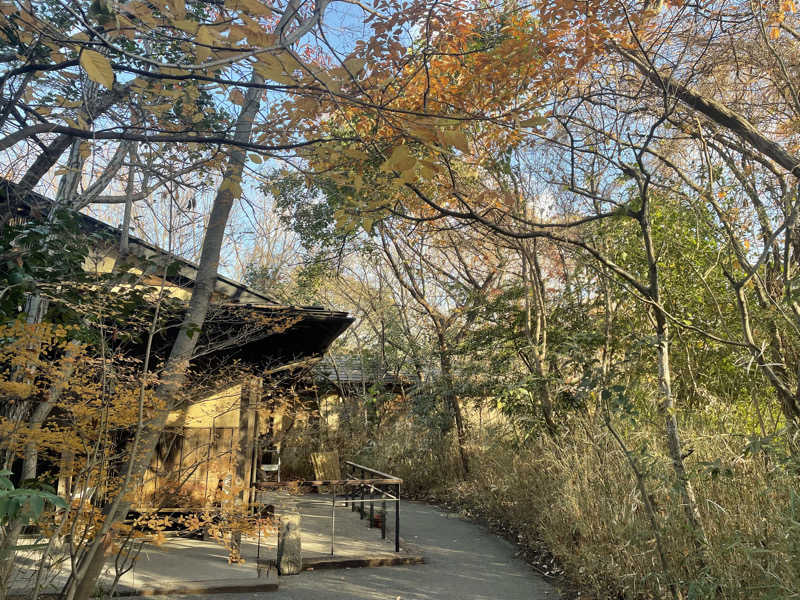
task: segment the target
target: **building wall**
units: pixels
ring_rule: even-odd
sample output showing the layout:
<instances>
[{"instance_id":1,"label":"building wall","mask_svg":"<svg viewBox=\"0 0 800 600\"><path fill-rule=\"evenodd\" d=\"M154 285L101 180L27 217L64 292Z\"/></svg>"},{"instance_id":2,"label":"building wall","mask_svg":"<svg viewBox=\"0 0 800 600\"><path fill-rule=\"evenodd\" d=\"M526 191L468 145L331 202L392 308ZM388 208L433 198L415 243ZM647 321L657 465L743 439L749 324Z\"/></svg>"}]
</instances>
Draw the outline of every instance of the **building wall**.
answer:
<instances>
[{"instance_id":1,"label":"building wall","mask_svg":"<svg viewBox=\"0 0 800 600\"><path fill-rule=\"evenodd\" d=\"M239 485L237 473L243 470L245 480L260 460L260 449L253 449L258 437L268 434L278 436L290 419L283 407L273 408L260 397L260 385L254 389L244 383L237 383L190 404L186 409L170 412L167 421L168 430L163 434L147 474L141 480L136 494L139 508L190 508L211 507L220 483L226 494ZM240 421L242 394L247 394L252 407L244 421ZM243 458L240 446L248 447Z\"/></svg>"},{"instance_id":2,"label":"building wall","mask_svg":"<svg viewBox=\"0 0 800 600\"><path fill-rule=\"evenodd\" d=\"M137 495L142 505L147 507L166 508L165 502L173 508L184 507L206 507L211 505L219 482L223 481L223 488L229 489L234 480L238 459L240 405L243 385L239 383L216 392L189 405L186 409L173 411L167 417L167 431L163 434L148 471L140 483Z\"/></svg>"},{"instance_id":3,"label":"building wall","mask_svg":"<svg viewBox=\"0 0 800 600\"><path fill-rule=\"evenodd\" d=\"M242 390L242 383L237 383L199 400L194 402L184 410L172 411L167 419L167 425L171 427L198 428L239 428L239 413Z\"/></svg>"}]
</instances>

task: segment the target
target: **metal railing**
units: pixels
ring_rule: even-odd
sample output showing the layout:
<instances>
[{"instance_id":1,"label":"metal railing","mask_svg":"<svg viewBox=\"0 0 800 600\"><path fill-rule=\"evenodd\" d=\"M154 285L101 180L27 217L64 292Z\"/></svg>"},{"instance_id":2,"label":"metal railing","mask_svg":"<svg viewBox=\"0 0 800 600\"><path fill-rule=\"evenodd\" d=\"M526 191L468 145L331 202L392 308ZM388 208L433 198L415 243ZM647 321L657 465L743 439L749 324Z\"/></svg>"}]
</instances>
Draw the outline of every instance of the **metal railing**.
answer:
<instances>
[{"instance_id":1,"label":"metal railing","mask_svg":"<svg viewBox=\"0 0 800 600\"><path fill-rule=\"evenodd\" d=\"M375 526L376 514L380 515L381 531L382 540L386 538L387 512L387 502L394 502L395 508L395 552L400 552L400 495L403 479L350 461L344 461L347 470L346 479L270 482L262 482L256 485L256 489L264 490L269 489L297 487L318 487L324 486L330 488L331 524L331 556L334 556L335 540L335 511L337 496L337 489L344 489L344 506L350 506L352 511L358 510L362 521L368 514L370 528ZM376 513L375 508L376 501L381 503L380 511Z\"/></svg>"},{"instance_id":2,"label":"metal railing","mask_svg":"<svg viewBox=\"0 0 800 600\"><path fill-rule=\"evenodd\" d=\"M399 552L400 526L400 498L402 479L392 475L349 461L344 462L349 471L348 480L360 482L357 490L353 490L353 494L360 492L360 499L352 498L345 501L347 506L348 500L352 511L356 510L357 503L361 520L365 517L367 502L369 505L369 523L372 528L375 522L375 500L381 502L381 535L384 540L386 536L387 514L386 505L387 501L395 503L395 552ZM360 479L355 477L356 472L361 474ZM367 474L374 476L367 480ZM389 490L395 491L393 495Z\"/></svg>"}]
</instances>

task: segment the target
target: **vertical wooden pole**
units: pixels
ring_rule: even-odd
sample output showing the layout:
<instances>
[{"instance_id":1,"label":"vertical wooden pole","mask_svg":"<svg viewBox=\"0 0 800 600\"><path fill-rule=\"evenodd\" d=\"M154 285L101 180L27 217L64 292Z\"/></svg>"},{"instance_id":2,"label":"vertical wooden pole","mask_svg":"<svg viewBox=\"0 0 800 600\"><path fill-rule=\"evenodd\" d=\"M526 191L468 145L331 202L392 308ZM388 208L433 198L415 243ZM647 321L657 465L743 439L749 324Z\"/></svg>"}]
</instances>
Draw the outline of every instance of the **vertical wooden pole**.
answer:
<instances>
[{"instance_id":1,"label":"vertical wooden pole","mask_svg":"<svg viewBox=\"0 0 800 600\"><path fill-rule=\"evenodd\" d=\"M361 491L359 509L360 519L363 520L365 513L364 501L365 499L365 490L363 482L360 486ZM365 473L362 468L361 475L361 479L364 480L365 478Z\"/></svg>"},{"instance_id":2,"label":"vertical wooden pole","mask_svg":"<svg viewBox=\"0 0 800 600\"><path fill-rule=\"evenodd\" d=\"M249 409L250 413L249 418L249 449L250 462L248 486L250 491L248 502L252 505L255 500L255 489L253 485L256 480L256 472L259 467L260 460L258 441L258 434L259 428L257 407L261 399L263 382L262 378L258 377L251 378L251 384L249 398Z\"/></svg>"},{"instance_id":3,"label":"vertical wooden pole","mask_svg":"<svg viewBox=\"0 0 800 600\"><path fill-rule=\"evenodd\" d=\"M62 454L61 458L57 492L59 496L66 498L70 498L72 493L72 473L74 462L74 453L72 449L67 449Z\"/></svg>"},{"instance_id":4,"label":"vertical wooden pole","mask_svg":"<svg viewBox=\"0 0 800 600\"><path fill-rule=\"evenodd\" d=\"M374 489L372 485L370 488L370 496L369 519L369 527L372 528L374 527Z\"/></svg>"},{"instance_id":5,"label":"vertical wooden pole","mask_svg":"<svg viewBox=\"0 0 800 600\"><path fill-rule=\"evenodd\" d=\"M239 503L239 509L244 516L249 510L251 489L253 461L253 450L254 408L253 403L255 382L253 378L242 381L239 409L239 419L238 448L236 468L236 481L241 487L238 497ZM232 555L238 558L240 554L241 540L241 532L232 530L231 535Z\"/></svg>"}]
</instances>

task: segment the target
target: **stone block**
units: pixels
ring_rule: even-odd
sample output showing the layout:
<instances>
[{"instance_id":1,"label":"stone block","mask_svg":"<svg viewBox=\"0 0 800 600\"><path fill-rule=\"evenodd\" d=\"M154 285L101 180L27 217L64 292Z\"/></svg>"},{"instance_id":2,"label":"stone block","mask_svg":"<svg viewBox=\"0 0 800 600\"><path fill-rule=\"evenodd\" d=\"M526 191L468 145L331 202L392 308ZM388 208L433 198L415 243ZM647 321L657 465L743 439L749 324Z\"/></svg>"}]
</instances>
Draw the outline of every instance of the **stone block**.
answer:
<instances>
[{"instance_id":1,"label":"stone block","mask_svg":"<svg viewBox=\"0 0 800 600\"><path fill-rule=\"evenodd\" d=\"M279 524L279 535L277 551L277 559L278 571L281 576L297 574L302 571L301 527L300 518L300 514L295 512L288 512L280 515Z\"/></svg>"}]
</instances>

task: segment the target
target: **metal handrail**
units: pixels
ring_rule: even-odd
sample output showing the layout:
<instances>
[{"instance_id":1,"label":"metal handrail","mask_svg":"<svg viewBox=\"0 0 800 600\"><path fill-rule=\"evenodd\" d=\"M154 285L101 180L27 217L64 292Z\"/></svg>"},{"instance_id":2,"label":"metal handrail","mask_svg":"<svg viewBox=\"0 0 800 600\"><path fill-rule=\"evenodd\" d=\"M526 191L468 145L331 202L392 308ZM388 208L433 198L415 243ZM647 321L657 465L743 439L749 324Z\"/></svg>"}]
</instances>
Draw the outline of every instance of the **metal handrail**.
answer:
<instances>
[{"instance_id":1,"label":"metal handrail","mask_svg":"<svg viewBox=\"0 0 800 600\"><path fill-rule=\"evenodd\" d=\"M334 555L336 487L351 488L346 492L344 500L345 506L349 504L352 510L358 510L362 519L366 516L368 504L370 525L375 523L375 502L381 502L381 538L386 539L387 516L386 503L394 503L394 517L395 523L394 540L395 552L400 552L400 496L403 479L351 461L343 462L352 471L360 471L361 477L356 477L352 474L346 475L348 479L298 481L292 482L257 482L254 487L261 490L299 486L331 486L331 555ZM367 472L374 477L367 478Z\"/></svg>"},{"instance_id":2,"label":"metal handrail","mask_svg":"<svg viewBox=\"0 0 800 600\"><path fill-rule=\"evenodd\" d=\"M386 537L386 501L394 502L395 510L395 553L400 551L400 499L402 479L397 477L351 461L344 461L345 465L350 468L351 472L360 471L361 479L354 478L353 481L359 482L360 500L350 499L352 510L358 503L358 510L361 518L365 518L365 509L367 502L369 506L369 519L371 526L374 522L374 515L375 491L381 496L377 499L382 503L382 517L381 521L382 537ZM371 475L383 478L380 482L374 480L370 481L366 478L367 472ZM396 491L395 496L381 488L382 484ZM369 488L369 498L365 498L365 492Z\"/></svg>"},{"instance_id":3,"label":"metal handrail","mask_svg":"<svg viewBox=\"0 0 800 600\"><path fill-rule=\"evenodd\" d=\"M350 461L344 461L346 465L351 467L362 471L371 473L379 476L383 479L389 479L396 480L397 483L403 483L402 479L393 475L388 474Z\"/></svg>"}]
</instances>

